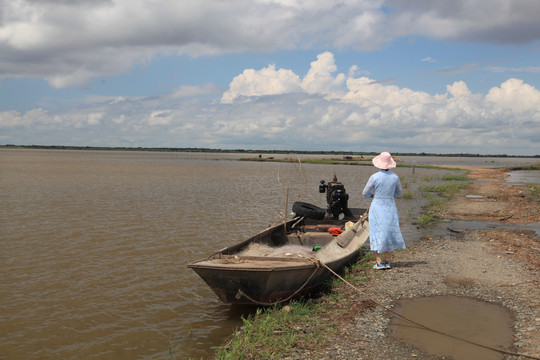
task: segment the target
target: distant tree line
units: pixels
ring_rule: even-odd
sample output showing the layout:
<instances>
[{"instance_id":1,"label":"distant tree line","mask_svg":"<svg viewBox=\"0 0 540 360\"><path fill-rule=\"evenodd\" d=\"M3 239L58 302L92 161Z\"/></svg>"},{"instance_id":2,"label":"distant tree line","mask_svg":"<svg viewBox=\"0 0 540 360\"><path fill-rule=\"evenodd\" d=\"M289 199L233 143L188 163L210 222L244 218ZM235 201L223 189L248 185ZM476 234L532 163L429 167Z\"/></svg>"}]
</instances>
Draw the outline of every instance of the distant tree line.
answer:
<instances>
[{"instance_id":1,"label":"distant tree line","mask_svg":"<svg viewBox=\"0 0 540 360\"><path fill-rule=\"evenodd\" d=\"M199 148L187 147L189 148L163 147L109 147L87 146L44 145L21 145L8 144L4 145L0 145L1 148L41 149L74 150L93 150L126 151L143 151L166 152L186 152L221 153L235 153L258 154L262 153L269 154L300 154L319 155L348 155L353 156L368 155L379 155L375 152L332 151L313 151L291 150L276 150L260 149L256 150L238 149L221 149ZM393 152L392 155L399 156L422 156L469 157L513 157L540 158L540 155L521 156L502 154L493 154L489 155L462 153L431 153Z\"/></svg>"}]
</instances>

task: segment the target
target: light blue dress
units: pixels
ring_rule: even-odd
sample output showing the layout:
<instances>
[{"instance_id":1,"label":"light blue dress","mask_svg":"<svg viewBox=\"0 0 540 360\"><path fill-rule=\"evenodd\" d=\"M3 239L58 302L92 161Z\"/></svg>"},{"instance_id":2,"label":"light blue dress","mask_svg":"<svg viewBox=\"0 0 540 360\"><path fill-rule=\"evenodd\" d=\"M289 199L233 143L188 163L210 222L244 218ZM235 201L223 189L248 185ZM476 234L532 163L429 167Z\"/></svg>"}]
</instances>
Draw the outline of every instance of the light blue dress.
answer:
<instances>
[{"instance_id":1,"label":"light blue dress","mask_svg":"<svg viewBox=\"0 0 540 360\"><path fill-rule=\"evenodd\" d=\"M405 244L399 226L399 216L394 197L402 195L402 187L398 176L393 172L389 170L381 170L370 177L362 193L365 199L373 197L368 216L369 222L370 249L378 253L391 252L397 249L405 249Z\"/></svg>"}]
</instances>

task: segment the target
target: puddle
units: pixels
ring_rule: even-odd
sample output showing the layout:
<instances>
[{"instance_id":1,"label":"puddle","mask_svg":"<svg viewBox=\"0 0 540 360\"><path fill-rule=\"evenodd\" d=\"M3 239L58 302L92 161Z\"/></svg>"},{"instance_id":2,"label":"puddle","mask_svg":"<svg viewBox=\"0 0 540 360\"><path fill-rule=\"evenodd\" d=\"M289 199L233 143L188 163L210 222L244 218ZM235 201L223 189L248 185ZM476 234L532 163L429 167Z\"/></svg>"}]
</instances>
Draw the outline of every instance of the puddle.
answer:
<instances>
[{"instance_id":1,"label":"puddle","mask_svg":"<svg viewBox=\"0 0 540 360\"><path fill-rule=\"evenodd\" d=\"M508 173L509 176L505 180L505 182L511 184L535 184L540 185L540 170L520 170L518 171L512 171Z\"/></svg>"},{"instance_id":2,"label":"puddle","mask_svg":"<svg viewBox=\"0 0 540 360\"><path fill-rule=\"evenodd\" d=\"M468 200L482 202L486 200L486 197L482 195L465 195L465 198L470 199Z\"/></svg>"},{"instance_id":3,"label":"puddle","mask_svg":"<svg viewBox=\"0 0 540 360\"><path fill-rule=\"evenodd\" d=\"M408 299L396 305L394 309L397 313L433 329L486 346L511 351L513 333L511 312L500 306L472 299L452 296L438 296L436 297ZM421 328L394 315L389 326L390 334L432 355L458 360L463 359L487 360L504 359L504 354L459 340Z\"/></svg>"},{"instance_id":4,"label":"puddle","mask_svg":"<svg viewBox=\"0 0 540 360\"><path fill-rule=\"evenodd\" d=\"M431 235L446 236L449 231L453 233L462 233L466 231L491 230L503 230L514 231L512 230L534 231L540 238L540 223L524 224L516 224L496 222L468 221L464 220L457 220L453 221L446 221L437 225L431 229Z\"/></svg>"},{"instance_id":5,"label":"puddle","mask_svg":"<svg viewBox=\"0 0 540 360\"><path fill-rule=\"evenodd\" d=\"M467 195L464 197L472 199L483 199L486 197L482 195Z\"/></svg>"}]
</instances>

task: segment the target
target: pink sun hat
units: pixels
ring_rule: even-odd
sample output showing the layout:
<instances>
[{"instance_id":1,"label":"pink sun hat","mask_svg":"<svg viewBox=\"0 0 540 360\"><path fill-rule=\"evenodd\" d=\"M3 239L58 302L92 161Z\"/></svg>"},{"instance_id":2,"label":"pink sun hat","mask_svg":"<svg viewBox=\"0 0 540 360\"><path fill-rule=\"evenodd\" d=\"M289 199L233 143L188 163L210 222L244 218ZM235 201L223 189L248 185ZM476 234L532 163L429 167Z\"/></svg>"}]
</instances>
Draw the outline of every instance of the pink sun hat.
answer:
<instances>
[{"instance_id":1,"label":"pink sun hat","mask_svg":"<svg viewBox=\"0 0 540 360\"><path fill-rule=\"evenodd\" d=\"M383 152L377 156L373 158L372 162L374 166L380 169L386 170L387 169L395 168L396 167L396 163L389 152Z\"/></svg>"}]
</instances>

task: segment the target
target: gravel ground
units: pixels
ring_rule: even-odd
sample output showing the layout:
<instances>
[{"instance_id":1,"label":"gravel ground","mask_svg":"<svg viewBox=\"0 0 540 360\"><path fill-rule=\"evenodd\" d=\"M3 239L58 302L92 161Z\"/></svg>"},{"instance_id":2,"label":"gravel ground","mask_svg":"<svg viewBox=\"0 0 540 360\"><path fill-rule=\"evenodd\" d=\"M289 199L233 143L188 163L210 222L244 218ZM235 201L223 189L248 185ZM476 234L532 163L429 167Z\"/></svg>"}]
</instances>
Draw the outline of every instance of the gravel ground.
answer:
<instances>
[{"instance_id":1,"label":"gravel ground","mask_svg":"<svg viewBox=\"0 0 540 360\"><path fill-rule=\"evenodd\" d=\"M511 310L515 320L514 352L540 356L540 279L538 267L503 256L498 255L490 241L478 238L475 233L467 233L454 237L426 238L404 251L396 252L393 262L394 269L376 272L372 280L358 288L360 293L348 294L357 297L356 302L362 304L362 310L346 321L331 342L324 347L316 350L300 350L290 355L289 359L440 359L445 357L429 355L388 335L388 325L391 315L380 305L365 306L370 297L390 309L401 299L442 295L452 295L477 299L503 306ZM507 356L506 359L519 359L515 356Z\"/></svg>"}]
</instances>

